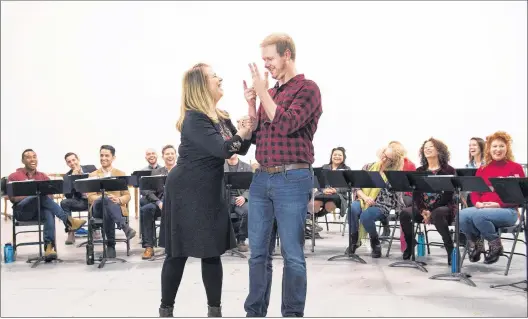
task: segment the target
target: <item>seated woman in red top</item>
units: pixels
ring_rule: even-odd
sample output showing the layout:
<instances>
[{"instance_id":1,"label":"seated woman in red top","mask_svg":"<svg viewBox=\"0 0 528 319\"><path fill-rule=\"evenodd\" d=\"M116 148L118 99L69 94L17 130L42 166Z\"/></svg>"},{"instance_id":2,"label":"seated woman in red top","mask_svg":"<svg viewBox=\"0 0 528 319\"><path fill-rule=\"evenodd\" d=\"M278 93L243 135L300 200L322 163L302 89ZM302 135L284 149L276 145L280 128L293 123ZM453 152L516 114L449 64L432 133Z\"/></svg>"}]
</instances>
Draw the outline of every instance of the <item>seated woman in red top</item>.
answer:
<instances>
[{"instance_id":1,"label":"seated woman in red top","mask_svg":"<svg viewBox=\"0 0 528 319\"><path fill-rule=\"evenodd\" d=\"M503 248L497 228L514 226L518 219L518 213L516 205L509 205L502 202L497 193L493 192L472 192L471 197L474 207L465 208L460 213L460 230L468 237L470 247L475 247L470 252L469 257L471 262L476 262L480 260L481 254L485 252L483 238L487 240L489 244L489 253L485 258L484 263L489 264L497 262L503 250ZM487 184L490 185L489 178L505 177L526 177L521 165L513 161L514 159L511 147L512 140L509 134L505 132L499 131L488 137L487 136L484 155L486 164L480 167L475 176L481 176Z\"/></svg>"}]
</instances>

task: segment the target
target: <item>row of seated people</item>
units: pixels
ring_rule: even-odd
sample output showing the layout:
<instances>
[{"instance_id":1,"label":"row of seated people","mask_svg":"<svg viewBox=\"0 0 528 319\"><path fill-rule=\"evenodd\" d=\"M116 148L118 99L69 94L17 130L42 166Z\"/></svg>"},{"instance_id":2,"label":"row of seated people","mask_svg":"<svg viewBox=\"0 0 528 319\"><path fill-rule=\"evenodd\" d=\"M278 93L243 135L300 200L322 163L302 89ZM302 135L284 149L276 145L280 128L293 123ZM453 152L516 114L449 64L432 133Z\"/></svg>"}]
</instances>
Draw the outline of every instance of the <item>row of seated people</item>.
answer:
<instances>
[{"instance_id":1,"label":"row of seated people","mask_svg":"<svg viewBox=\"0 0 528 319\"><path fill-rule=\"evenodd\" d=\"M361 245L360 224L369 235L373 258L380 258L382 254L379 236L375 224L378 220L385 226L388 222L389 213L393 210L399 213L399 219L407 247L403 254L403 260L410 259L412 250L417 244L412 232L411 213L415 222L420 223L433 224L441 236L447 255L447 264L451 264L451 254L454 245L449 229L458 211L454 192L428 193L412 198L412 194L391 191L387 189L353 189L354 200L349 207L352 248L353 253ZM479 261L484 250L483 238L489 242L489 251L484 262L490 264L496 262L504 250L498 232L498 228L513 226L518 220L518 206L503 203L494 191L482 193L473 192L467 202L461 199L467 208L460 211L460 222L461 232L469 238L470 261L474 262ZM406 156L406 152L401 143L395 141L391 142L378 153L378 161L364 165L363 170L380 172L386 181L385 171L393 170L418 171L434 175L455 175L455 169L449 165L450 153L447 145L438 139L430 138L423 143L419 152L421 166L417 168ZM476 175L482 177L489 187L489 178L498 177L526 177L522 166L514 161L511 145L512 139L508 133L500 131L487 137L486 141L479 138L472 138L470 144L468 168L478 168ZM315 213L321 215L334 211L338 206L343 213L347 204L346 195L347 189L324 188L318 191L314 199ZM329 170L350 169L345 163L346 157L345 148L339 147L332 150L330 163L322 167Z\"/></svg>"},{"instance_id":2,"label":"row of seated people","mask_svg":"<svg viewBox=\"0 0 528 319\"><path fill-rule=\"evenodd\" d=\"M105 202L102 201L101 193L90 193L86 194L76 193L61 201L60 206L52 200L51 196L41 196L40 205L43 222L45 253L46 260L52 260L57 258L55 237L55 216L64 222L68 236L66 244L71 244L74 239L73 233L85 224L86 220L71 217L72 211L80 211L89 210L92 216L96 218L103 218L103 205L105 205L106 213L103 220L107 242L107 256L114 259L116 255L115 246L115 225L124 232L127 238L131 239L136 235L136 231L129 226L126 222L125 216L129 216L127 206L131 198L129 191L110 191L105 193ZM7 182L31 180L49 180L49 176L37 170L38 160L36 152L31 149L25 149L22 154L22 162L24 167L9 175ZM19 196L10 198L12 205L14 219L20 221L32 221L37 219L37 196ZM115 147L108 145L103 145L100 149L100 158L101 168L89 173L89 177L126 176L123 171L113 168L112 164L115 159ZM67 153L65 159L71 169L69 174L81 174L88 173L82 170L87 168L82 166L77 155L73 153Z\"/></svg>"},{"instance_id":3,"label":"row of seated people","mask_svg":"<svg viewBox=\"0 0 528 319\"><path fill-rule=\"evenodd\" d=\"M412 200L408 194L395 193L384 189L355 189L354 193L356 200L350 204L349 211L352 216L350 225L352 232L353 252L361 243L359 233L359 222L370 236L373 257L377 258L381 256L381 247L375 225L376 220L387 225L389 211L393 209L400 212L400 222L408 248L403 255L404 260L410 258L412 248L417 242L412 243L411 224L412 202L418 213L414 217L415 222L433 223L441 235L450 261L453 244L448 228L457 212L453 193L431 194ZM487 162L481 169L480 174L487 167L493 167L493 163L507 163L521 173L497 176L525 176L521 166L512 162L511 149L511 139L507 133L498 132L488 138L488 144L485 149L480 140L473 138L470 144L470 162L467 166L472 167ZM155 219L161 216L163 204L163 189L155 191L142 191L141 206L142 244L145 249L143 259L152 258L155 238L152 226ZM108 239L109 257L115 256L115 224L126 233L127 238L133 238L136 232L125 223L123 216L128 216L127 205L130 200L129 191L110 193L106 203L110 208L105 223L106 235ZM73 231L81 227L84 221L71 218L71 212L90 209L96 218L101 215L100 193L86 194L75 193L61 202L62 213L55 207L55 215L64 220L63 214L69 222L67 245L74 240ZM456 172L449 164L450 154L446 145L437 139L431 138L424 142L420 150L421 165L417 170L439 175L451 175ZM362 169L382 172L388 170L414 170L415 166L406 156L406 152L401 143L393 141L378 154L379 161L365 165ZM327 188L316 191L314 203L316 214L322 214L333 211L339 206L342 213L347 209L346 193L348 189L337 189ZM232 190L230 207L232 212L239 216L240 224L237 230L238 249L246 252L248 196L247 190ZM152 149L147 150L146 157L149 164L145 169L153 170L152 175L166 175L175 164L176 152L174 146L168 145L162 149L162 156L165 163L164 168L157 163L157 157ZM115 149L108 145L103 145L100 150L101 168L89 174L93 176L121 176L125 175L122 171L111 168L115 157ZM34 151L25 150L22 157L25 167L10 175L9 180L23 180L39 174L44 175L36 170L37 159ZM345 164L346 153L344 148L339 147L332 150L330 163L323 166L324 170L351 169ZM258 164L250 165L243 163L236 155L226 161L225 171L254 171ZM70 170L67 174L79 174L86 173L76 154L70 152L64 157ZM490 240L490 250L495 252L488 257L486 262L495 262L502 248L495 230L495 237L484 232L483 237ZM470 256L470 260L478 260L483 249L482 241L476 235L475 226L466 231L471 232L471 245L477 247ZM51 238L54 234L54 229L46 222L45 229L46 255L56 256ZM21 199L13 199L13 211L22 211ZM480 207L482 203L478 205L471 211L481 212L481 208L491 209L496 207ZM16 212L15 219L20 220L27 220L28 216L22 216ZM496 222L496 227L509 226L504 223ZM478 194L471 195L482 201ZM26 209L32 213L35 214L35 209ZM512 226L516 221L507 220ZM502 208L503 203L495 202ZM506 210L514 211L515 207ZM44 205L50 205L46 200Z\"/></svg>"}]
</instances>

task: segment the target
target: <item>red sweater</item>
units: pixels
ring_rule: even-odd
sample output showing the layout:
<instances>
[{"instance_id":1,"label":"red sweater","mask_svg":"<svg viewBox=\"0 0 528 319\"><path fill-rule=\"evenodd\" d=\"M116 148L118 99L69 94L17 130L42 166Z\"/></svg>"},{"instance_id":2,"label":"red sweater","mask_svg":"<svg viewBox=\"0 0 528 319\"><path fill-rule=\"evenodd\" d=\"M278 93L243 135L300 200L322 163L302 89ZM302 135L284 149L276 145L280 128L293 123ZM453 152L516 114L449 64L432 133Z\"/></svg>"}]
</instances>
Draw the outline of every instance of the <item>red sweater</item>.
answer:
<instances>
[{"instance_id":1,"label":"red sweater","mask_svg":"<svg viewBox=\"0 0 528 319\"><path fill-rule=\"evenodd\" d=\"M416 167L414 163L410 161L406 156L404 159L404 164L402 170L405 171L416 171Z\"/></svg>"},{"instance_id":2,"label":"red sweater","mask_svg":"<svg viewBox=\"0 0 528 319\"><path fill-rule=\"evenodd\" d=\"M475 176L479 176L484 179L487 185L490 186L489 178L514 177L525 177L525 175L522 167L520 164L510 161L499 161L501 162L491 161L488 165L482 166L478 169ZM512 207L512 205L506 204L503 203L497 193L493 192L471 192L471 199L472 203L476 204L478 202L495 202L499 204L502 208Z\"/></svg>"}]
</instances>

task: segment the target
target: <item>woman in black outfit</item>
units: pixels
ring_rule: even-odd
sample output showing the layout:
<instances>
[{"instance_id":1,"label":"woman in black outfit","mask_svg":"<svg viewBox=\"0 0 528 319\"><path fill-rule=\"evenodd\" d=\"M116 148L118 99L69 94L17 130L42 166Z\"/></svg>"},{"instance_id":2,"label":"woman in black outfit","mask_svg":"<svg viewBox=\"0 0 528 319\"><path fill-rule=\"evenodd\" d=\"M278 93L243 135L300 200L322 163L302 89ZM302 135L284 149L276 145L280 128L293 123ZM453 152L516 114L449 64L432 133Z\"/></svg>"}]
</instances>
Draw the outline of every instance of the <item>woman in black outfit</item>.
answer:
<instances>
[{"instance_id":1,"label":"woman in black outfit","mask_svg":"<svg viewBox=\"0 0 528 319\"><path fill-rule=\"evenodd\" d=\"M457 210L454 199L454 192L448 191L441 193L428 193L418 194L413 198L414 210L412 206L404 208L400 214L400 222L407 246L403 254L403 259L406 260L410 258L415 245L416 241L412 233L411 215L414 211L414 222L427 224L432 223L440 234L442 238L447 254L448 260L448 264L451 265L451 255L454 245L449 230L449 226L452 222ZM450 153L447 146L441 141L434 138L430 138L423 143L420 150L420 156L421 166L416 169L417 172L425 172L429 175L455 175L455 169L448 164L450 159Z\"/></svg>"},{"instance_id":2,"label":"woman in black outfit","mask_svg":"<svg viewBox=\"0 0 528 319\"><path fill-rule=\"evenodd\" d=\"M347 208L347 196L348 188L341 189L329 188L325 188L317 191L314 198L314 210L316 214L316 217L322 217L327 213L335 211L336 208L340 208L340 213L343 217ZM332 150L329 163L322 166L322 169L329 170L351 170L345 163L346 159L346 150L342 147L337 147ZM320 210L324 204L324 210ZM324 184L319 186L324 187Z\"/></svg>"},{"instance_id":3,"label":"woman in black outfit","mask_svg":"<svg viewBox=\"0 0 528 319\"><path fill-rule=\"evenodd\" d=\"M221 86L222 79L215 74L210 67L204 64L198 64L184 74L181 109L177 127L181 134L181 139L177 164L167 176L165 201L163 206L164 218L163 224L164 232L164 245L167 256L164 262L161 275L162 297L159 311L160 317L173 317L174 302L182 277L187 257L201 258L202 276L208 302L208 317L221 317L221 297L223 274L220 256L228 250L237 247L225 198L225 192L223 180L224 173L223 168L225 160L229 158L235 153L244 155L249 150L251 133L250 128L241 128L238 132L231 122L227 113L216 108L216 104L223 94Z\"/></svg>"}]
</instances>

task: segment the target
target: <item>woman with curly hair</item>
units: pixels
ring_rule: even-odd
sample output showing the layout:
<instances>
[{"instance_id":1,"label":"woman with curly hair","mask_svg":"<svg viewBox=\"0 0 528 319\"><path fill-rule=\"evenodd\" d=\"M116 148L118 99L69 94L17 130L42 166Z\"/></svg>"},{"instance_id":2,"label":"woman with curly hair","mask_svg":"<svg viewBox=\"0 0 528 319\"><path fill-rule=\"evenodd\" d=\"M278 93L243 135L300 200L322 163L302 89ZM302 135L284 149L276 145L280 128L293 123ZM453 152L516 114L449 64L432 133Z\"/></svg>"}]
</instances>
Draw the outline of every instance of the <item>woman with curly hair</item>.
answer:
<instances>
[{"instance_id":1,"label":"woman with curly hair","mask_svg":"<svg viewBox=\"0 0 528 319\"><path fill-rule=\"evenodd\" d=\"M496 228L513 226L518 221L518 206L503 203L496 192L472 192L470 197L475 206L461 210L460 215L460 230L468 237L471 250L469 256L471 262L478 262L485 251L484 244L482 237L488 241L489 247L489 253L485 258L484 263L489 264L497 262L503 251L503 247L498 233ZM512 140L510 135L505 132L499 131L487 137L484 154L485 165L480 167L475 176L480 176L490 186L489 178L506 177L526 177L522 166L514 161L511 146Z\"/></svg>"},{"instance_id":2,"label":"woman with curly hair","mask_svg":"<svg viewBox=\"0 0 528 319\"><path fill-rule=\"evenodd\" d=\"M413 201L414 210L412 206L404 208L400 214L400 222L404 235L407 247L403 254L403 260L409 259L416 244L415 238L412 233L411 214L414 212L414 222L433 223L437 230L440 234L447 252L448 260L448 264L451 265L451 253L453 249L453 242L449 230L449 226L453 220L453 217L456 212L456 206L454 202L454 192L445 192L441 193L425 193L414 196ZM432 175L455 175L455 169L448 164L450 159L450 153L447 146L441 141L431 137L423 143L420 149L420 156L421 166L417 168L416 172L426 172Z\"/></svg>"},{"instance_id":3,"label":"woman with curly hair","mask_svg":"<svg viewBox=\"0 0 528 319\"><path fill-rule=\"evenodd\" d=\"M386 219L392 209L398 211L404 206L402 193L391 191L386 188L362 188L354 191L356 200L351 203L350 207L349 226L351 230L351 234L352 254L359 247L358 242L360 235L359 221L369 235L372 250L371 255L374 258L380 258L382 253L378 234L376 229L375 222L381 220ZM402 170L404 159L404 152L397 146L391 147L386 147L379 152L379 161L364 166L363 170L380 172L386 182L385 171Z\"/></svg>"}]
</instances>

